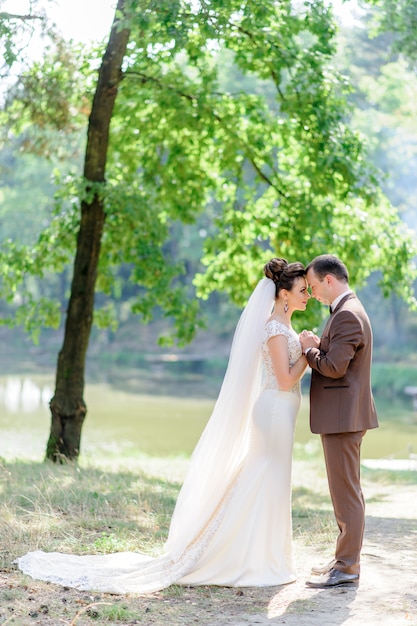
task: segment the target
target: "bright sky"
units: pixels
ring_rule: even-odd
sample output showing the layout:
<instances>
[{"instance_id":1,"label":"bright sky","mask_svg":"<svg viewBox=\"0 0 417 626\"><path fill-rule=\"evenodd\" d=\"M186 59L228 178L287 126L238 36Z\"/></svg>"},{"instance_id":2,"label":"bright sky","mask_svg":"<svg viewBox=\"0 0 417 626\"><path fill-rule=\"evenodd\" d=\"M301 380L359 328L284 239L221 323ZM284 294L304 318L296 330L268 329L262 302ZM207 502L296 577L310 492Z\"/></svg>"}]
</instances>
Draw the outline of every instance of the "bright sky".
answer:
<instances>
[{"instance_id":1,"label":"bright sky","mask_svg":"<svg viewBox=\"0 0 417 626\"><path fill-rule=\"evenodd\" d=\"M116 0L54 0L48 7L48 13L51 17L58 25L66 38L70 38L79 41L84 41L102 39L109 33L111 24L113 20Z\"/></svg>"},{"instance_id":2,"label":"bright sky","mask_svg":"<svg viewBox=\"0 0 417 626\"><path fill-rule=\"evenodd\" d=\"M83 42L101 39L109 33L110 27L113 19L116 0L49 0L51 1L43 0L42 3L51 19L56 22L59 28L67 39L72 39ZM8 11L12 13L21 14L27 13L29 8L29 0L0 0L0 7L2 11Z\"/></svg>"}]
</instances>

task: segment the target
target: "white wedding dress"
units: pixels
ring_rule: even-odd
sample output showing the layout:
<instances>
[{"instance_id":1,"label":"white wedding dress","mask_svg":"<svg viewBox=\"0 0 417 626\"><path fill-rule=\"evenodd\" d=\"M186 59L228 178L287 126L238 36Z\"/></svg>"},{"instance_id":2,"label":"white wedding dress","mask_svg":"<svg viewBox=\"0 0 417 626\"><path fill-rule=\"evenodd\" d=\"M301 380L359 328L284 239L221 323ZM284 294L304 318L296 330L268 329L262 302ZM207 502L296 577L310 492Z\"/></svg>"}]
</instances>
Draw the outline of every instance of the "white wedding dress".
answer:
<instances>
[{"instance_id":1,"label":"white wedding dress","mask_svg":"<svg viewBox=\"0 0 417 626\"><path fill-rule=\"evenodd\" d=\"M174 583L183 585L272 586L293 582L296 577L292 554L291 491L291 472L294 429L301 398L299 382L287 393L278 389L268 349L268 339L277 334L287 336L290 364L294 364L301 355L301 347L296 333L274 320L266 323L272 307L274 289L263 278L252 296L256 305L250 301L241 318L235 336L228 368L216 406L190 461L190 466L176 505L164 554L155 558L136 553L82 556L38 551L28 553L16 560L19 568L31 577L78 589L116 593L147 593L159 590ZM259 368L262 361L264 374L262 385ZM263 298L259 320L259 293Z\"/></svg>"}]
</instances>

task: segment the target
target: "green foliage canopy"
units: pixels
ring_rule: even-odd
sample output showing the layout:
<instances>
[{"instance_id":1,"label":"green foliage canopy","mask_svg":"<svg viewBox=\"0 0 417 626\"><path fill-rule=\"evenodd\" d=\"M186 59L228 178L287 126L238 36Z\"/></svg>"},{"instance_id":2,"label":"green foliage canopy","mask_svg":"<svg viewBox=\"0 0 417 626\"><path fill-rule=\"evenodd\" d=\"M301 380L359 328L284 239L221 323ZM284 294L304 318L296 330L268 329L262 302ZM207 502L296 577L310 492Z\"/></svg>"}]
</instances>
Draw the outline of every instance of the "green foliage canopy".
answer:
<instances>
[{"instance_id":1,"label":"green foliage canopy","mask_svg":"<svg viewBox=\"0 0 417 626\"><path fill-rule=\"evenodd\" d=\"M417 27L417 4L416 0L367 0L368 3L376 7L377 11L374 18L374 27L377 32L381 31L386 32L394 33L396 36L393 46L394 50L403 54L411 60L415 64L417 61L417 41L416 37Z\"/></svg>"},{"instance_id":2,"label":"green foliage canopy","mask_svg":"<svg viewBox=\"0 0 417 626\"><path fill-rule=\"evenodd\" d=\"M414 243L410 234L380 190L377 174L369 165L364 140L349 124L351 111L346 101L351 85L331 64L335 49L335 27L329 5L318 0L298 4L285 0L206 2L131 0L120 26L130 30L130 41L113 119L105 185L94 186L76 175L67 178L58 192L57 212L34 246L5 245L0 255L2 280L1 293L10 299L19 291L26 321L43 310L42 322L55 321L57 312L34 298L24 277L62 270L74 252L80 200L97 191L105 197L106 215L97 289L114 298L121 293L123 279L120 267L129 267L128 281L138 288L131 307L148 321L157 305L175 321L175 332L180 343L192 339L198 316L198 301L182 279L185 268L170 256L170 239L178 222L191 223L205 210L215 216L210 235L204 242L203 268L194 281L199 297L206 298L214 290L227 292L240 306L260 276L263 262L276 255L307 262L318 253L329 252L339 255L349 267L353 286L361 286L372 271L380 271L383 292L395 291L412 303ZM33 112L43 111L42 102L50 102L51 94L38 87L43 76L51 76L51 58L45 58L44 63L32 68L39 80L25 80L18 102L26 101L18 120L39 121ZM70 64L53 76L72 86L71 98L82 116L85 105L86 85L90 84L97 60L93 53L70 74ZM96 311L96 321L110 322L111 310ZM50 125L56 116L46 107Z\"/></svg>"}]
</instances>

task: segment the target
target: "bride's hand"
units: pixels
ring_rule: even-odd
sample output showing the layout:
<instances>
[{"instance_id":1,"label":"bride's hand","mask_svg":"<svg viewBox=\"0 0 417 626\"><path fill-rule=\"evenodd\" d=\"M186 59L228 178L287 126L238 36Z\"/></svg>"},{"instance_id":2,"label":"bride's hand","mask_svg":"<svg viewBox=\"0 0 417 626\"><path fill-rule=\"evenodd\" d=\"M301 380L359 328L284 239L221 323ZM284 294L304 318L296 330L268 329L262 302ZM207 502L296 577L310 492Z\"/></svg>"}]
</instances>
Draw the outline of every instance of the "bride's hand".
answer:
<instances>
[{"instance_id":1,"label":"bride's hand","mask_svg":"<svg viewBox=\"0 0 417 626\"><path fill-rule=\"evenodd\" d=\"M320 342L320 338L312 331L307 330L303 330L299 335L299 337L303 350L310 347L318 347Z\"/></svg>"}]
</instances>

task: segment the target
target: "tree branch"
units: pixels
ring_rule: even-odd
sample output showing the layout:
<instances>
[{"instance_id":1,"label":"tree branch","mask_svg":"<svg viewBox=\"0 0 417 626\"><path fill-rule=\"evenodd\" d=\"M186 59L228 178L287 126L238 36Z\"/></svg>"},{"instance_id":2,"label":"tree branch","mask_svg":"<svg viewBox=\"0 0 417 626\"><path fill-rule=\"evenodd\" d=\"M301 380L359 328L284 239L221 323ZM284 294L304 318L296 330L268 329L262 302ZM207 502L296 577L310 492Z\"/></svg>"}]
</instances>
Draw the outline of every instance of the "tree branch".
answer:
<instances>
[{"instance_id":1,"label":"tree branch","mask_svg":"<svg viewBox=\"0 0 417 626\"><path fill-rule=\"evenodd\" d=\"M6 12L0 12L0 20L12 20L16 19L24 22L32 20L40 20L44 19L40 16L36 15L26 15L14 14Z\"/></svg>"},{"instance_id":2,"label":"tree branch","mask_svg":"<svg viewBox=\"0 0 417 626\"><path fill-rule=\"evenodd\" d=\"M192 94L188 94L169 85L164 85L160 79L146 75L141 72L133 71L129 71L124 74L124 76L129 75L141 77L142 83L151 82L155 83L161 90L165 88L175 92L180 96L192 102L196 102L198 98ZM276 190L278 194L284 197L285 195L261 169L257 163L250 147L235 134L239 142L243 145L246 157L251 164L261 180ZM216 120L224 127L225 126L224 119L211 108L211 113ZM229 125L227 127L230 134L232 132ZM225 94L217 94L221 96Z\"/></svg>"}]
</instances>

